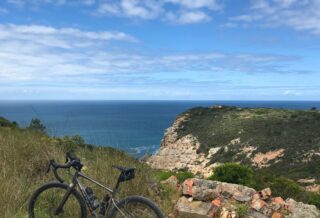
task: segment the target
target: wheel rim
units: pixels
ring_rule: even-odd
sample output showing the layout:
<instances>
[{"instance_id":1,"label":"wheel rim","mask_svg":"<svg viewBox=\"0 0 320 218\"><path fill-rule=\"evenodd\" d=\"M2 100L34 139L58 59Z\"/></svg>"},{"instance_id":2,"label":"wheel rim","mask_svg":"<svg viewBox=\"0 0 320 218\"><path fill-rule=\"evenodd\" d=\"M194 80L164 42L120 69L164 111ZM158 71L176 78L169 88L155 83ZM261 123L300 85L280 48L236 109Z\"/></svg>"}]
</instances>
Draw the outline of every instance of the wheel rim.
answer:
<instances>
[{"instance_id":1,"label":"wheel rim","mask_svg":"<svg viewBox=\"0 0 320 218\"><path fill-rule=\"evenodd\" d=\"M34 205L34 210L33 208L34 216L36 218L49 218L56 217L54 218L60 217L58 218L77 217L81 217L81 208L79 203L75 196L72 193L69 197L66 203L64 204L63 211L57 215L55 215L56 210L63 198L66 193L66 189L56 188L51 188L45 190L38 196Z\"/></svg>"},{"instance_id":2,"label":"wheel rim","mask_svg":"<svg viewBox=\"0 0 320 218\"><path fill-rule=\"evenodd\" d=\"M125 202L123 206L120 208L119 209L115 217L118 218L158 218L157 214L156 213L151 207L146 204L139 202L135 202L127 201L129 202Z\"/></svg>"}]
</instances>

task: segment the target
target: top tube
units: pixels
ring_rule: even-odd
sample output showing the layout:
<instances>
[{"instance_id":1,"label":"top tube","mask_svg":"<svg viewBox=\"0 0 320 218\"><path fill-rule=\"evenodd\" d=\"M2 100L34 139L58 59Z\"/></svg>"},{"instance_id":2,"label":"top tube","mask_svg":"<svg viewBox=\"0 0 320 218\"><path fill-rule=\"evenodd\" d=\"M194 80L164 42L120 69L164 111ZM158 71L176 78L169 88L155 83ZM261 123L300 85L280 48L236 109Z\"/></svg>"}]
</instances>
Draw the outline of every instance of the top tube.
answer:
<instances>
[{"instance_id":1,"label":"top tube","mask_svg":"<svg viewBox=\"0 0 320 218\"><path fill-rule=\"evenodd\" d=\"M97 185L101 187L102 188L106 189L108 191L113 194L114 192L115 191L107 187L96 181L90 177L80 172L79 171L78 176L88 180Z\"/></svg>"}]
</instances>

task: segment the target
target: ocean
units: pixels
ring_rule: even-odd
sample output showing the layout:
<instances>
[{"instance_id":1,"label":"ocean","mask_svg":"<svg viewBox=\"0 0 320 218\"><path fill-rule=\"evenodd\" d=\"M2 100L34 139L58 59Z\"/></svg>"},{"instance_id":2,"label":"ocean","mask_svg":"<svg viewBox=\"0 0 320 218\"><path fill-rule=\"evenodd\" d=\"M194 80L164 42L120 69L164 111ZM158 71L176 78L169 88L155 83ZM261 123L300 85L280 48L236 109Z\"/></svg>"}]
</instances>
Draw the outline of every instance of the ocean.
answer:
<instances>
[{"instance_id":1,"label":"ocean","mask_svg":"<svg viewBox=\"0 0 320 218\"><path fill-rule=\"evenodd\" d=\"M310 101L0 101L0 115L12 121L16 121L20 126L24 127L28 125L32 118L39 118L46 127L49 135L54 136L73 135L78 134L82 136L88 143L100 146L111 146L122 150L136 157L140 157L147 153L153 153L158 150L165 129L170 127L176 116L182 112L190 108L200 106L224 105L246 107L259 107L278 108L308 110L313 107L320 108L320 102Z\"/></svg>"}]
</instances>

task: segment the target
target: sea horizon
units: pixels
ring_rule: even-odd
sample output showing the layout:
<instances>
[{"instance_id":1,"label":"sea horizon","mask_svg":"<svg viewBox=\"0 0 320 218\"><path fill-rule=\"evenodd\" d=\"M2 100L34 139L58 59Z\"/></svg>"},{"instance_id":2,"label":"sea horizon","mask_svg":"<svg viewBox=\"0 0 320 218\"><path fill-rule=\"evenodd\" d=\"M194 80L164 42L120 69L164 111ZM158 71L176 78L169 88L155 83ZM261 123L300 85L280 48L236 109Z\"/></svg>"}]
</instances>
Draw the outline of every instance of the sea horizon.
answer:
<instances>
[{"instance_id":1,"label":"sea horizon","mask_svg":"<svg viewBox=\"0 0 320 218\"><path fill-rule=\"evenodd\" d=\"M191 108L201 106L205 107L216 105L247 107L257 108L257 107L290 109L307 110L313 107L320 108L320 101L296 101L264 100L245 100L241 101L235 100L0 100L0 115L12 121L16 121L20 126L25 127L28 125L32 118L39 118L46 127L48 135L58 137L66 135L70 136L78 134L82 136L88 143L100 146L110 146L124 151L135 157L140 157L146 154L151 154L157 151L166 128L170 127L177 115Z\"/></svg>"}]
</instances>

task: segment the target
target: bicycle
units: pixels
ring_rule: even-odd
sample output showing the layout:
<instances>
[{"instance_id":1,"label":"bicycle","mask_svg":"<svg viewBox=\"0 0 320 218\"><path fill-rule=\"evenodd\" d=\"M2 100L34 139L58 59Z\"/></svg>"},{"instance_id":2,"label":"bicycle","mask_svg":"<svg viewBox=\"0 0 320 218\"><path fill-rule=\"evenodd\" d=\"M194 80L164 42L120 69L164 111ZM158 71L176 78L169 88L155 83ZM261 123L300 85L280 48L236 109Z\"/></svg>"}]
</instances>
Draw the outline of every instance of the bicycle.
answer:
<instances>
[{"instance_id":1,"label":"bicycle","mask_svg":"<svg viewBox=\"0 0 320 218\"><path fill-rule=\"evenodd\" d=\"M116 195L119 189L120 183L126 181L133 179L135 176L135 168L129 168L118 166L112 166L120 171L120 174L114 189L109 188L81 172L83 165L78 157L77 157L68 153L66 155L66 164L61 164L57 163L53 160L49 161L48 171L52 170L57 181L50 182L43 185L36 190L30 198L28 210L29 216L31 218L62 217L74 217L87 218L87 207L93 218L103 217L108 218L124 217L137 218L151 217L158 218L164 218L164 217L160 209L156 206L154 202L149 199L142 196L130 196L120 200L116 200ZM85 187L80 180L81 178L85 179L106 190L106 194L101 202L98 201L90 187ZM65 183L56 170L61 169L68 169L69 173L72 177L71 183L69 184ZM75 169L75 172L72 176L70 169L71 167Z\"/></svg>"}]
</instances>

